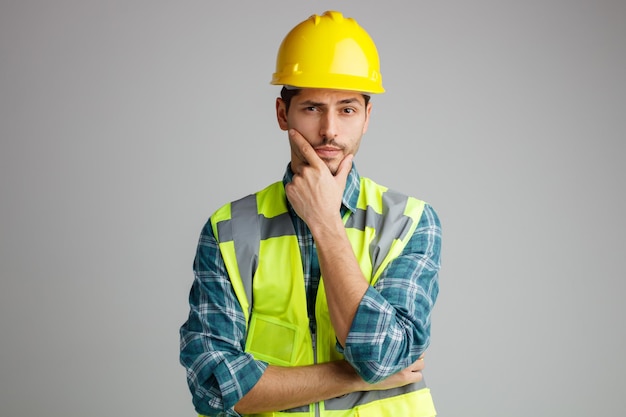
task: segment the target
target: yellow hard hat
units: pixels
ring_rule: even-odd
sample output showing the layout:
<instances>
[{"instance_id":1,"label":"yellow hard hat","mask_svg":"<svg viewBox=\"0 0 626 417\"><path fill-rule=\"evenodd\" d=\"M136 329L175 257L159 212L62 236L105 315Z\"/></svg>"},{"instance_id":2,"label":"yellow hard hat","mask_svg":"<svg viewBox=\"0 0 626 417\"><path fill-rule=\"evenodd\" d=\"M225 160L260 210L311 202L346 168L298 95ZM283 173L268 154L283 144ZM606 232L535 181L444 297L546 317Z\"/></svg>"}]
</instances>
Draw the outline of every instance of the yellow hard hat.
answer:
<instances>
[{"instance_id":1,"label":"yellow hard hat","mask_svg":"<svg viewBox=\"0 0 626 417\"><path fill-rule=\"evenodd\" d=\"M346 18L338 11L326 11L322 16L314 15L299 24L288 33L279 47L276 63L276 70L271 81L272 85L284 85L302 88L323 88L356 91L366 93L383 93L382 78L380 73L378 52L374 43L366 31L353 18Z\"/></svg>"}]
</instances>

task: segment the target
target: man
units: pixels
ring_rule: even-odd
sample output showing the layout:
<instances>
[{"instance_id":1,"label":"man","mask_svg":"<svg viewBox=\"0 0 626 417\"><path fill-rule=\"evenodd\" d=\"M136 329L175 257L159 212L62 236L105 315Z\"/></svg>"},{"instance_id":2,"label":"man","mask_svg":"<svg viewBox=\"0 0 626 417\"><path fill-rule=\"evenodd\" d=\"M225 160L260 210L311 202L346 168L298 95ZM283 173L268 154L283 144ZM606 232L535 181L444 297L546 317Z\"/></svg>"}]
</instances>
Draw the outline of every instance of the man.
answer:
<instances>
[{"instance_id":1,"label":"man","mask_svg":"<svg viewBox=\"0 0 626 417\"><path fill-rule=\"evenodd\" d=\"M275 107L279 127L288 133L292 159L282 180L252 195L226 205L213 214L202 231L194 264L195 279L190 294L190 315L181 329L181 362L187 369L188 380L196 410L202 415L309 416L435 416L431 396L422 379L423 354L429 343L430 313L437 296L441 235L438 217L428 204L392 191L359 175L352 160L368 127L372 106L369 95L383 92L376 47L367 33L355 21L335 12L327 12L320 16L312 16L292 29L281 45L272 84L284 85Z\"/></svg>"}]
</instances>

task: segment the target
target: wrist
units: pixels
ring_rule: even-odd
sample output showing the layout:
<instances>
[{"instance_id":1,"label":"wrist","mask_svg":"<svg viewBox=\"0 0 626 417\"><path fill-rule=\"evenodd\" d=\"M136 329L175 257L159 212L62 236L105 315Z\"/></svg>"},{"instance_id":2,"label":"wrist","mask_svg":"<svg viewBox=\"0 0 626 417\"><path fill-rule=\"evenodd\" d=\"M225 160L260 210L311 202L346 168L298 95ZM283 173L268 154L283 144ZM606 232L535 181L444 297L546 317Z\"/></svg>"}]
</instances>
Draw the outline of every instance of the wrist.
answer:
<instances>
[{"instance_id":1,"label":"wrist","mask_svg":"<svg viewBox=\"0 0 626 417\"><path fill-rule=\"evenodd\" d=\"M342 383L346 388L346 394L359 391L363 391L367 390L368 383L361 378L351 364L345 360L341 360L334 363L337 367L338 371L337 375L341 375Z\"/></svg>"},{"instance_id":2,"label":"wrist","mask_svg":"<svg viewBox=\"0 0 626 417\"><path fill-rule=\"evenodd\" d=\"M343 237L346 237L344 226L341 217L337 216L336 217L326 218L316 222L311 222L308 226L316 242L321 242L325 240L334 241Z\"/></svg>"}]
</instances>

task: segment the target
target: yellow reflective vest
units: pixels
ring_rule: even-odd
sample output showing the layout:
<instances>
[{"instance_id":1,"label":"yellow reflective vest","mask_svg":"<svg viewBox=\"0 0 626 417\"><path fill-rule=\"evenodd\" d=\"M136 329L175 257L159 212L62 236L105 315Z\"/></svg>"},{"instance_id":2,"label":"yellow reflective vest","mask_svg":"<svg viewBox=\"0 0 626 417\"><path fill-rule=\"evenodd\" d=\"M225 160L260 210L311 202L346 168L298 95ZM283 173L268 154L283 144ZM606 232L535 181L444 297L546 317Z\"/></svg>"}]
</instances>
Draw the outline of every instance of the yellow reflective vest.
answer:
<instances>
[{"instance_id":1,"label":"yellow reflective vest","mask_svg":"<svg viewBox=\"0 0 626 417\"><path fill-rule=\"evenodd\" d=\"M287 206L283 182L278 182L257 193L223 206L211 218L211 223L236 295L246 318L248 329L245 349L258 360L281 366L301 366L327 362L344 358L336 349L336 338L330 319L322 278L319 285L315 310L317 330L315 335L310 333L301 254L297 238ZM423 211L424 202L392 191L366 178L361 178L359 197L355 213L348 211L343 220L348 237L364 276L373 285L387 265L401 253L416 228ZM385 391L358 392L286 411L258 414L252 416L407 417L426 417L436 415L428 387L423 382Z\"/></svg>"}]
</instances>

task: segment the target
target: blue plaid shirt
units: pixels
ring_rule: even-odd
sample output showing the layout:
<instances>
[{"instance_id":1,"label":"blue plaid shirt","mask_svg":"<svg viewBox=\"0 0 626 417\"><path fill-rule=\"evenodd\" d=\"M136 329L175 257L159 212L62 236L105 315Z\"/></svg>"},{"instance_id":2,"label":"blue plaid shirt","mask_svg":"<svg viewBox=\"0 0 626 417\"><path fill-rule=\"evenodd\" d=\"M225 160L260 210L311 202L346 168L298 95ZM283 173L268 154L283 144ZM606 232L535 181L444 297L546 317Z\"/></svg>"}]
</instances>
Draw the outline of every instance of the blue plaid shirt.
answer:
<instances>
[{"instance_id":1,"label":"blue plaid shirt","mask_svg":"<svg viewBox=\"0 0 626 417\"><path fill-rule=\"evenodd\" d=\"M375 285L367 290L359 306L344 348L338 347L364 380L375 383L410 365L425 351L429 343L431 311L438 295L438 273L440 266L441 229L438 217L432 207L426 204L418 226L401 255L389 264ZM189 297L190 309L189 319L180 329L181 343L180 361L187 370L187 378L197 412L209 416L239 416L232 407L257 383L268 364L257 360L245 352L246 326L244 315L233 289L209 221L201 233L194 263L194 280ZM320 271L315 242L306 224L290 209L301 250L309 314L313 332L315 327L314 312L315 299L320 279ZM355 212L360 188L360 178L354 165L347 179L343 198L342 215L348 210ZM282 181L286 184L290 182L293 174L289 166Z\"/></svg>"}]
</instances>

